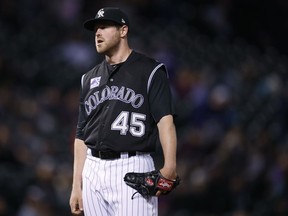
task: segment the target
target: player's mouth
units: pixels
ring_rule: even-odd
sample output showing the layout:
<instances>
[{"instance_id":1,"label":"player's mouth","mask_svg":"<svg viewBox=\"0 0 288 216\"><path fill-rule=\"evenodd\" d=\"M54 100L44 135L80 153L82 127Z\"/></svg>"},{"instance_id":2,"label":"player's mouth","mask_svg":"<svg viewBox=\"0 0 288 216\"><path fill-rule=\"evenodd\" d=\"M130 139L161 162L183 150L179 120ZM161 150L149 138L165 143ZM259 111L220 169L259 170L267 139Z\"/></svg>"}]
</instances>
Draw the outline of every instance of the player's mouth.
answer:
<instances>
[{"instance_id":1,"label":"player's mouth","mask_svg":"<svg viewBox=\"0 0 288 216\"><path fill-rule=\"evenodd\" d=\"M100 44L104 42L102 39L97 39L97 44Z\"/></svg>"}]
</instances>

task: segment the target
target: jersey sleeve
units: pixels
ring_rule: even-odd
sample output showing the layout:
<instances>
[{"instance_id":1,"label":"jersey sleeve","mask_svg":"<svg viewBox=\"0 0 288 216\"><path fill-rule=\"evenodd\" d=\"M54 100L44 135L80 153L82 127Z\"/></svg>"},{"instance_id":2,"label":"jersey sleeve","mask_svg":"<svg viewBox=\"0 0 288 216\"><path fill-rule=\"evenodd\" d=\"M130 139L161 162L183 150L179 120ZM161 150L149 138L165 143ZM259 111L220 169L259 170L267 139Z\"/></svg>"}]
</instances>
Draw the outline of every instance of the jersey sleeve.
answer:
<instances>
[{"instance_id":1,"label":"jersey sleeve","mask_svg":"<svg viewBox=\"0 0 288 216\"><path fill-rule=\"evenodd\" d=\"M80 92L79 107L78 120L76 130L76 138L83 140L84 139L83 130L84 127L86 123L86 120L84 116L85 112L84 101L82 92L83 90L83 84L84 74L82 77L81 84L82 88L81 86Z\"/></svg>"},{"instance_id":2,"label":"jersey sleeve","mask_svg":"<svg viewBox=\"0 0 288 216\"><path fill-rule=\"evenodd\" d=\"M148 88L149 101L151 113L155 121L155 122L159 122L160 119L166 115L172 114L174 117L175 113L175 109L173 103L172 97L169 80L167 74L167 73L164 67L160 67L153 76L151 84L149 90Z\"/></svg>"},{"instance_id":3,"label":"jersey sleeve","mask_svg":"<svg viewBox=\"0 0 288 216\"><path fill-rule=\"evenodd\" d=\"M84 138L83 133L83 129L84 128L83 124L84 126L83 122L84 124L82 112L79 112L77 125L76 130L76 138L83 140ZM81 106L79 106L79 111L81 110Z\"/></svg>"}]
</instances>

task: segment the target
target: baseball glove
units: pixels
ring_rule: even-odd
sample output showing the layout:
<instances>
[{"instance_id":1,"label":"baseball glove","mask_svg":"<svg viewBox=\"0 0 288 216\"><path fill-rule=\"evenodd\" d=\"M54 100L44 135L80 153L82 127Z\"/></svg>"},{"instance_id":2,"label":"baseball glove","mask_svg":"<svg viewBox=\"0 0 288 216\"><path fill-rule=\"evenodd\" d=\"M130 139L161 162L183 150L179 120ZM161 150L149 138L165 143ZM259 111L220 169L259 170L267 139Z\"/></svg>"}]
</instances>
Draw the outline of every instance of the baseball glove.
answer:
<instances>
[{"instance_id":1,"label":"baseball glove","mask_svg":"<svg viewBox=\"0 0 288 216\"><path fill-rule=\"evenodd\" d=\"M132 199L137 192L141 194L144 198L148 198L151 196L155 196L158 190L160 190L162 194L166 195L176 188L179 184L181 179L177 176L175 180L170 180L163 177L159 170L155 170L150 172L140 173L130 172L125 174L124 180L126 184L136 190L137 191L133 194Z\"/></svg>"}]
</instances>

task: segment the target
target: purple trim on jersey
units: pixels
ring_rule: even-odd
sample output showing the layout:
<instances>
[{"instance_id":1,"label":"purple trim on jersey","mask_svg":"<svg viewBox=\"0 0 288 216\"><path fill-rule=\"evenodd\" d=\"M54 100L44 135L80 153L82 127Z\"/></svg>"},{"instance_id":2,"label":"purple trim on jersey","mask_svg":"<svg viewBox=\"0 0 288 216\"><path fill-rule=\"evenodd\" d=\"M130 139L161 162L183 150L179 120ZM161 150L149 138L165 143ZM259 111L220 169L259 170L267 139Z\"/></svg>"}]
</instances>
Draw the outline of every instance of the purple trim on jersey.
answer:
<instances>
[{"instance_id":1,"label":"purple trim on jersey","mask_svg":"<svg viewBox=\"0 0 288 216\"><path fill-rule=\"evenodd\" d=\"M162 63L158 65L157 65L152 72L149 77L147 85L147 94L149 91L152 80L153 77L157 70L165 64Z\"/></svg>"},{"instance_id":2,"label":"purple trim on jersey","mask_svg":"<svg viewBox=\"0 0 288 216\"><path fill-rule=\"evenodd\" d=\"M84 75L86 74L82 75L81 81L81 85L83 89L84 76L86 76Z\"/></svg>"}]
</instances>

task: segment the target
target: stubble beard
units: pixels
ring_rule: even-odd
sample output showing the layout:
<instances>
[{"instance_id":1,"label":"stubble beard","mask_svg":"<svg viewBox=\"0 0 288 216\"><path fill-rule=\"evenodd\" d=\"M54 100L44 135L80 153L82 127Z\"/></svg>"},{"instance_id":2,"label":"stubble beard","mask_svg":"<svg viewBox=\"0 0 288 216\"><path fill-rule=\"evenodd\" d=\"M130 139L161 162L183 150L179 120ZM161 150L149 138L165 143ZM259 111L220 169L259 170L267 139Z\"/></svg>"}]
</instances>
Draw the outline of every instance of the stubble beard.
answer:
<instances>
[{"instance_id":1,"label":"stubble beard","mask_svg":"<svg viewBox=\"0 0 288 216\"><path fill-rule=\"evenodd\" d=\"M106 47L105 49L106 46L102 44L98 45L96 43L96 51L100 54L105 54L105 53L107 49Z\"/></svg>"},{"instance_id":2,"label":"stubble beard","mask_svg":"<svg viewBox=\"0 0 288 216\"><path fill-rule=\"evenodd\" d=\"M119 48L120 44L120 38L114 37L113 38L107 41L107 40L99 44L98 45L96 41L96 49L99 54L110 55L111 55L116 52Z\"/></svg>"},{"instance_id":3,"label":"stubble beard","mask_svg":"<svg viewBox=\"0 0 288 216\"><path fill-rule=\"evenodd\" d=\"M118 41L114 41L114 42L109 44L103 43L99 45L96 44L96 49L99 54L102 54L110 56L111 55L117 51L119 47L119 43Z\"/></svg>"}]
</instances>

